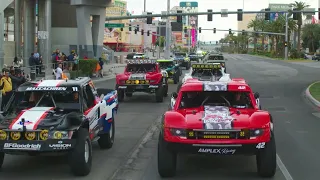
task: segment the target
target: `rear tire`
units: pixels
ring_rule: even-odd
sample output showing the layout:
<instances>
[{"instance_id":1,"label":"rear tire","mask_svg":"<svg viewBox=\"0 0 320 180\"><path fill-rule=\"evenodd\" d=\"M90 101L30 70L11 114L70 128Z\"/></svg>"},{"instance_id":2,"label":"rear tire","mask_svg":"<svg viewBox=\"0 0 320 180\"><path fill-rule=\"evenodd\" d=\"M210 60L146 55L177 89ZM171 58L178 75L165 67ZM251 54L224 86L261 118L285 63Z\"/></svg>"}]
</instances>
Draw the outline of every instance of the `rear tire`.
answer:
<instances>
[{"instance_id":1,"label":"rear tire","mask_svg":"<svg viewBox=\"0 0 320 180\"><path fill-rule=\"evenodd\" d=\"M163 96L166 97L168 96L168 85L164 85L166 86L162 86L164 87Z\"/></svg>"},{"instance_id":2,"label":"rear tire","mask_svg":"<svg viewBox=\"0 0 320 180\"><path fill-rule=\"evenodd\" d=\"M0 152L0 170L2 167L4 162L5 154L6 153Z\"/></svg>"},{"instance_id":3,"label":"rear tire","mask_svg":"<svg viewBox=\"0 0 320 180\"><path fill-rule=\"evenodd\" d=\"M178 84L179 80L179 77L177 73L173 75L175 76L173 78L174 84Z\"/></svg>"},{"instance_id":4,"label":"rear tire","mask_svg":"<svg viewBox=\"0 0 320 180\"><path fill-rule=\"evenodd\" d=\"M157 155L158 161L158 172L159 174L162 178L171 177L175 176L176 172L176 168L177 154L168 150L165 144L165 142L161 134L159 134L158 149Z\"/></svg>"},{"instance_id":5,"label":"rear tire","mask_svg":"<svg viewBox=\"0 0 320 180\"><path fill-rule=\"evenodd\" d=\"M89 174L91 170L92 164L92 146L88 130L83 128L82 128L78 130L77 135L77 141L75 146L73 150L69 152L68 156L69 164L71 170L75 176L85 176Z\"/></svg>"},{"instance_id":6,"label":"rear tire","mask_svg":"<svg viewBox=\"0 0 320 180\"><path fill-rule=\"evenodd\" d=\"M277 165L276 160L276 148L275 139L272 131L271 134L271 138L269 142L265 144L265 148L264 149L260 149L257 155L256 154L257 171L260 177L267 177L269 178L274 176L276 172Z\"/></svg>"},{"instance_id":7,"label":"rear tire","mask_svg":"<svg viewBox=\"0 0 320 180\"><path fill-rule=\"evenodd\" d=\"M119 90L118 88L117 92L118 90L118 100L119 102L123 102L124 100L124 94L125 96L124 90Z\"/></svg>"},{"instance_id":8,"label":"rear tire","mask_svg":"<svg viewBox=\"0 0 320 180\"><path fill-rule=\"evenodd\" d=\"M115 122L113 117L112 120L110 127L109 132L102 134L101 134L99 139L98 140L99 147L102 149L108 149L112 148L113 144L114 144L115 130Z\"/></svg>"},{"instance_id":9,"label":"rear tire","mask_svg":"<svg viewBox=\"0 0 320 180\"><path fill-rule=\"evenodd\" d=\"M164 94L163 96L164 87L162 86L158 88L158 90L157 88L155 93L156 101L157 102L163 102L164 96L163 98Z\"/></svg>"}]
</instances>

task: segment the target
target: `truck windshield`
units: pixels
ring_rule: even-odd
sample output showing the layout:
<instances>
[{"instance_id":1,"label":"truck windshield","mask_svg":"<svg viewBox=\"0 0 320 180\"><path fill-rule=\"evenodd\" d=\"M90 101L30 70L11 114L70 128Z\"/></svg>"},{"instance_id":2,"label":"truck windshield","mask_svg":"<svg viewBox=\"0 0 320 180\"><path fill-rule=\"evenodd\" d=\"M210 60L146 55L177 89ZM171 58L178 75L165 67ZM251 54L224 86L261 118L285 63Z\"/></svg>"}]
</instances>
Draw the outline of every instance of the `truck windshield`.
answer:
<instances>
[{"instance_id":1,"label":"truck windshield","mask_svg":"<svg viewBox=\"0 0 320 180\"><path fill-rule=\"evenodd\" d=\"M159 64L161 69L163 69L170 68L174 66L174 64L171 60L171 62L160 62Z\"/></svg>"},{"instance_id":2,"label":"truck windshield","mask_svg":"<svg viewBox=\"0 0 320 180\"><path fill-rule=\"evenodd\" d=\"M222 73L220 69L193 69L192 72L191 76L199 77L208 76L222 76Z\"/></svg>"},{"instance_id":3,"label":"truck windshield","mask_svg":"<svg viewBox=\"0 0 320 180\"><path fill-rule=\"evenodd\" d=\"M187 55L184 53L175 53L175 56L181 56L185 57Z\"/></svg>"},{"instance_id":4,"label":"truck windshield","mask_svg":"<svg viewBox=\"0 0 320 180\"><path fill-rule=\"evenodd\" d=\"M138 73L154 72L156 71L156 65L154 64L128 64L126 70L127 72Z\"/></svg>"},{"instance_id":5,"label":"truck windshield","mask_svg":"<svg viewBox=\"0 0 320 180\"><path fill-rule=\"evenodd\" d=\"M22 110L34 107L53 107L68 110L80 111L80 107L79 92L67 91L29 91L27 92L15 92L13 96L12 95L12 100L8 107L6 107L9 114L10 113L18 113Z\"/></svg>"},{"instance_id":6,"label":"truck windshield","mask_svg":"<svg viewBox=\"0 0 320 180\"><path fill-rule=\"evenodd\" d=\"M209 55L208 60L224 60L224 57L222 56L210 56Z\"/></svg>"},{"instance_id":7,"label":"truck windshield","mask_svg":"<svg viewBox=\"0 0 320 180\"><path fill-rule=\"evenodd\" d=\"M180 104L180 108L194 108L206 105L217 106L224 106L236 108L253 108L253 105L251 101L250 94L249 92L226 91L225 91L216 91L212 92L182 92L182 98Z\"/></svg>"}]
</instances>

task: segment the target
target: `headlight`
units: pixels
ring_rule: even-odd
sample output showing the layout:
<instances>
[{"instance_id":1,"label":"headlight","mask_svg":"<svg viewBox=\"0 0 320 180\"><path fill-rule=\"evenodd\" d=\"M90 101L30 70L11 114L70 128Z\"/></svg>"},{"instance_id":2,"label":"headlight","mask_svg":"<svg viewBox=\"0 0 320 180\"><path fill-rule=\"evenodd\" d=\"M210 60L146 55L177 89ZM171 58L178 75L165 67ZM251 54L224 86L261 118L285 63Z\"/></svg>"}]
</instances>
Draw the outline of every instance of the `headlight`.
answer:
<instances>
[{"instance_id":1,"label":"headlight","mask_svg":"<svg viewBox=\"0 0 320 180\"><path fill-rule=\"evenodd\" d=\"M171 128L170 131L173 136L186 137L186 130L185 129Z\"/></svg>"},{"instance_id":2,"label":"headlight","mask_svg":"<svg viewBox=\"0 0 320 180\"><path fill-rule=\"evenodd\" d=\"M256 137L261 136L264 132L264 130L262 129L251 129L250 132L250 137Z\"/></svg>"},{"instance_id":3,"label":"headlight","mask_svg":"<svg viewBox=\"0 0 320 180\"><path fill-rule=\"evenodd\" d=\"M36 138L36 132L25 132L25 138L28 140L35 140Z\"/></svg>"},{"instance_id":4,"label":"headlight","mask_svg":"<svg viewBox=\"0 0 320 180\"><path fill-rule=\"evenodd\" d=\"M128 80L127 79L126 84L130 84L131 82L132 81Z\"/></svg>"},{"instance_id":5,"label":"headlight","mask_svg":"<svg viewBox=\"0 0 320 180\"><path fill-rule=\"evenodd\" d=\"M49 139L69 139L69 132L67 131L49 131L48 135Z\"/></svg>"},{"instance_id":6,"label":"headlight","mask_svg":"<svg viewBox=\"0 0 320 180\"><path fill-rule=\"evenodd\" d=\"M21 132L10 132L10 138L13 140L19 140L21 137Z\"/></svg>"},{"instance_id":7,"label":"headlight","mask_svg":"<svg viewBox=\"0 0 320 180\"><path fill-rule=\"evenodd\" d=\"M1 130L0 131L0 140L6 140L7 138L7 133L5 131Z\"/></svg>"}]
</instances>

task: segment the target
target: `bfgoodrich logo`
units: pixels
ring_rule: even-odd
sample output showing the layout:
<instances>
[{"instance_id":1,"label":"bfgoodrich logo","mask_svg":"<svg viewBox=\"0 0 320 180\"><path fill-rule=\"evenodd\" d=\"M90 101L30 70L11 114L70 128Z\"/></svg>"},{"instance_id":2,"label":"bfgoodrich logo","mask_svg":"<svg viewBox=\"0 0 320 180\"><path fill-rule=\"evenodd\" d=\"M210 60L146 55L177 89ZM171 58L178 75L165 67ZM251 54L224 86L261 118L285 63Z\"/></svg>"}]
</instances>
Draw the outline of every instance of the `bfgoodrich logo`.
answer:
<instances>
[{"instance_id":1,"label":"bfgoodrich logo","mask_svg":"<svg viewBox=\"0 0 320 180\"><path fill-rule=\"evenodd\" d=\"M10 143L5 143L4 145L4 149L20 150L39 150L41 149L41 145L39 144L26 144Z\"/></svg>"}]
</instances>

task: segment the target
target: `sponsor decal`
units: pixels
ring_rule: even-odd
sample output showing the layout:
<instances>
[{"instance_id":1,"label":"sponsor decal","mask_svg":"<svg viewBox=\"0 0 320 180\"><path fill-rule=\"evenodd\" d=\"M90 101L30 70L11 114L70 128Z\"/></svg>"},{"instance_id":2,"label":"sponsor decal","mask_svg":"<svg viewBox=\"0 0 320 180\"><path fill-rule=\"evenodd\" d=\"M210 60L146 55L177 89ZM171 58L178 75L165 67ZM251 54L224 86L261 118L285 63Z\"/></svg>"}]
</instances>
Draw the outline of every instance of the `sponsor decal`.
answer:
<instances>
[{"instance_id":1,"label":"sponsor decal","mask_svg":"<svg viewBox=\"0 0 320 180\"><path fill-rule=\"evenodd\" d=\"M66 91L67 89L67 87L30 87L26 88L26 91Z\"/></svg>"},{"instance_id":2,"label":"sponsor decal","mask_svg":"<svg viewBox=\"0 0 320 180\"><path fill-rule=\"evenodd\" d=\"M232 122L234 119L230 114L229 108L228 107L220 106L204 106L204 116L202 119L204 125L204 129L232 129Z\"/></svg>"},{"instance_id":3,"label":"sponsor decal","mask_svg":"<svg viewBox=\"0 0 320 180\"><path fill-rule=\"evenodd\" d=\"M207 148L199 148L198 153L208 153L213 154L228 155L233 155L236 151L236 149L221 148L217 149Z\"/></svg>"},{"instance_id":4,"label":"sponsor decal","mask_svg":"<svg viewBox=\"0 0 320 180\"><path fill-rule=\"evenodd\" d=\"M131 74L129 78L129 80L146 80L146 74Z\"/></svg>"},{"instance_id":5,"label":"sponsor decal","mask_svg":"<svg viewBox=\"0 0 320 180\"><path fill-rule=\"evenodd\" d=\"M29 125L33 124L33 122L26 120L24 121L26 122L19 121L21 122L19 122L16 124L23 125Z\"/></svg>"},{"instance_id":6,"label":"sponsor decal","mask_svg":"<svg viewBox=\"0 0 320 180\"><path fill-rule=\"evenodd\" d=\"M205 83L204 81L204 91L227 91L227 83L217 82L206 81Z\"/></svg>"},{"instance_id":7,"label":"sponsor decal","mask_svg":"<svg viewBox=\"0 0 320 180\"><path fill-rule=\"evenodd\" d=\"M149 85L149 88L158 88L158 85Z\"/></svg>"},{"instance_id":8,"label":"sponsor decal","mask_svg":"<svg viewBox=\"0 0 320 180\"><path fill-rule=\"evenodd\" d=\"M28 144L12 143L6 143L5 142L4 147L3 149L12 150L31 150L36 151L41 149L41 144Z\"/></svg>"},{"instance_id":9,"label":"sponsor decal","mask_svg":"<svg viewBox=\"0 0 320 180\"><path fill-rule=\"evenodd\" d=\"M68 149L72 147L72 145L70 144L66 144L62 142L64 141L58 141L58 144L49 144L49 147L55 150Z\"/></svg>"},{"instance_id":10,"label":"sponsor decal","mask_svg":"<svg viewBox=\"0 0 320 180\"><path fill-rule=\"evenodd\" d=\"M241 90L245 90L247 88L244 86L239 86L238 89Z\"/></svg>"}]
</instances>

